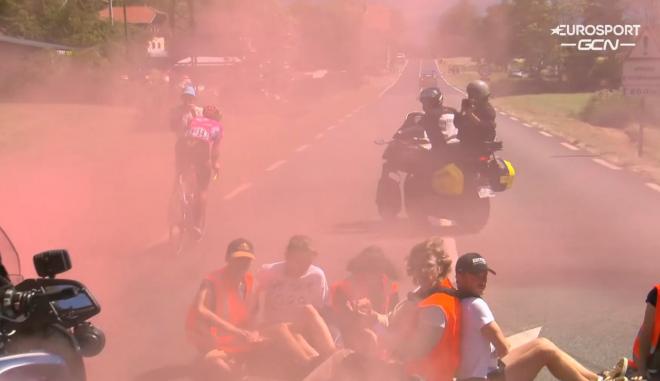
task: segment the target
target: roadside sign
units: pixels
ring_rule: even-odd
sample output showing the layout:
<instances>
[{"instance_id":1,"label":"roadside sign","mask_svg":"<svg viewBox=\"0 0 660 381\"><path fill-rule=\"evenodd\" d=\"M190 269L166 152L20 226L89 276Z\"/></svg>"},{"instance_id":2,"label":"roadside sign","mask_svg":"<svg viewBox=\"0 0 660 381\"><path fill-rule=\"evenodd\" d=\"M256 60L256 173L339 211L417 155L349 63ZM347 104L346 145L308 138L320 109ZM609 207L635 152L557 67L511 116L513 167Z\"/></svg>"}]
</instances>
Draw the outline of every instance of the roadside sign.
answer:
<instances>
[{"instance_id":1,"label":"roadside sign","mask_svg":"<svg viewBox=\"0 0 660 381\"><path fill-rule=\"evenodd\" d=\"M657 43L651 28L643 30L635 47L630 53L623 63L622 84L624 94L628 96L653 96L660 95L660 47Z\"/></svg>"}]
</instances>

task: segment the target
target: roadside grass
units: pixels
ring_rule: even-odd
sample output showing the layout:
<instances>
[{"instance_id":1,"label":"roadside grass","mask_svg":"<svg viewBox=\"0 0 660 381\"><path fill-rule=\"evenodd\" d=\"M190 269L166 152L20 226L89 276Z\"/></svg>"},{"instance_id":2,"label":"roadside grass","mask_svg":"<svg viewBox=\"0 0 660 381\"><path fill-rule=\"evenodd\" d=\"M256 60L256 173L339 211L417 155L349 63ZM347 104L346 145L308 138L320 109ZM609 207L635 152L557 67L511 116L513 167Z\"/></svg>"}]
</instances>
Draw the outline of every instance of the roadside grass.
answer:
<instances>
[{"instance_id":1,"label":"roadside grass","mask_svg":"<svg viewBox=\"0 0 660 381\"><path fill-rule=\"evenodd\" d=\"M637 153L637 148L639 132L638 125L621 126L621 128L610 128L593 125L579 120L579 114L584 108L592 94L588 93L550 93L497 97L493 97L493 103L498 109L518 118L523 122L536 123L535 127L552 133L592 153L600 155L617 164L640 174L646 179L660 183L660 128L649 126L644 130L644 156L640 158ZM450 65L465 65L467 61L463 58L445 59L440 66L444 77L451 84L463 89L470 80L478 79L479 75L474 71L463 71L458 74L451 74L448 69ZM493 73L493 81L504 73Z\"/></svg>"}]
</instances>

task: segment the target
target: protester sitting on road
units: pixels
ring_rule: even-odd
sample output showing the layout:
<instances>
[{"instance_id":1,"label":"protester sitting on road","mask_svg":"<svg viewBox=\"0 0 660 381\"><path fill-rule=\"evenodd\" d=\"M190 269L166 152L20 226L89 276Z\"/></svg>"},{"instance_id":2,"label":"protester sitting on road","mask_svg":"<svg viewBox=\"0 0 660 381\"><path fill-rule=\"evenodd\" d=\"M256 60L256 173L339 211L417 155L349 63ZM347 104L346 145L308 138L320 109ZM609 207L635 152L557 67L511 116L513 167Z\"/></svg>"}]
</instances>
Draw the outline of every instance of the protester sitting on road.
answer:
<instances>
[{"instance_id":1,"label":"protester sitting on road","mask_svg":"<svg viewBox=\"0 0 660 381\"><path fill-rule=\"evenodd\" d=\"M398 304L390 317L390 335L387 340L392 355L403 362L409 375L418 376L427 381L451 381L460 363L460 348L461 318L460 302L455 294L455 290L444 287L445 280L451 269L452 262L445 250L443 240L434 237L415 245L407 259L407 273L417 287L413 292L409 293L407 299Z\"/></svg>"},{"instance_id":2,"label":"protester sitting on road","mask_svg":"<svg viewBox=\"0 0 660 381\"><path fill-rule=\"evenodd\" d=\"M646 300L646 307L643 321L638 334L635 340L633 350L633 360L630 365L637 371L637 374L645 379L657 381L660 380L660 309L657 308L658 295L660 292L660 282L648 294Z\"/></svg>"},{"instance_id":3,"label":"protester sitting on road","mask_svg":"<svg viewBox=\"0 0 660 381\"><path fill-rule=\"evenodd\" d=\"M264 335L275 340L287 342L293 346L296 342L299 350L294 354L296 362L309 365L320 362L335 352L336 348L328 327L319 311L325 306L328 289L327 281L323 270L312 264L317 252L313 247L309 237L300 235L291 237L285 252L285 261L265 265L257 275L259 300L262 307L260 311Z\"/></svg>"},{"instance_id":4,"label":"protester sitting on road","mask_svg":"<svg viewBox=\"0 0 660 381\"><path fill-rule=\"evenodd\" d=\"M242 368L247 354L264 341L263 337L256 331L250 329L251 313L250 309L251 301L254 296L253 287L253 276L249 269L255 256L252 244L247 240L240 238L231 242L227 248L224 267L211 273L204 279L189 311L186 325L188 337L196 347L211 372L227 377L238 377L242 372Z\"/></svg>"},{"instance_id":5,"label":"protester sitting on road","mask_svg":"<svg viewBox=\"0 0 660 381\"><path fill-rule=\"evenodd\" d=\"M387 326L387 315L399 301L398 288L398 283L394 281L398 277L395 267L384 254L383 250L377 246L369 246L348 262L347 269L350 275L332 286L331 295L332 322L339 328L344 347L364 353L376 354L379 335L385 331Z\"/></svg>"},{"instance_id":6,"label":"protester sitting on road","mask_svg":"<svg viewBox=\"0 0 660 381\"><path fill-rule=\"evenodd\" d=\"M564 381L601 381L622 376L625 370L621 369L622 361L612 370L599 375L587 369L549 340L544 338L539 338L513 349L503 334L486 302L482 299L487 283L489 273L495 274L482 256L477 253L468 253L458 258L456 266L456 279L459 292L462 298L462 325L461 364L456 377L458 381L477 381L481 380L502 381L533 381L545 366L555 378Z\"/></svg>"}]
</instances>

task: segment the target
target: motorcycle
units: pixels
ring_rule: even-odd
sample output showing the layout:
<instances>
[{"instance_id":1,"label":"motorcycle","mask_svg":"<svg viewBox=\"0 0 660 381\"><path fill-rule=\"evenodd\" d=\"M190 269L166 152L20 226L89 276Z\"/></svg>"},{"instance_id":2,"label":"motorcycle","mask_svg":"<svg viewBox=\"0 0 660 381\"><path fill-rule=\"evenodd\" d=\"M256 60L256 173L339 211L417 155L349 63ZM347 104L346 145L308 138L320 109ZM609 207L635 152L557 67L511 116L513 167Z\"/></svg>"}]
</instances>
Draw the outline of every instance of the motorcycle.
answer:
<instances>
[{"instance_id":1,"label":"motorcycle","mask_svg":"<svg viewBox=\"0 0 660 381\"><path fill-rule=\"evenodd\" d=\"M490 214L490 200L497 193L511 188L515 175L515 170L510 162L497 157L496 152L502 150L503 146L501 142L484 142L480 146L467 149L456 138L457 130L453 123L453 114L446 114L440 119L446 144L439 154L431 152L431 145L424 128L419 123L424 113L411 113L390 141L378 140L376 144L386 146L383 156L382 172L377 186L376 201L379 214L385 220L395 219L401 211L405 211L410 218L424 224L429 224L429 218L447 219L466 232L478 232L486 225Z\"/></svg>"},{"instance_id":2,"label":"motorcycle","mask_svg":"<svg viewBox=\"0 0 660 381\"><path fill-rule=\"evenodd\" d=\"M0 227L0 258L2 262L1 287L2 304L0 308L0 381L34 380L49 381L86 381L84 357L91 357L101 353L105 344L105 337L102 331L87 321L100 312L100 306L91 293L82 283L74 280L56 279L55 276L71 269L71 261L68 252L64 250L52 250L35 255L33 259L38 278L23 280L18 253L4 230Z\"/></svg>"}]
</instances>

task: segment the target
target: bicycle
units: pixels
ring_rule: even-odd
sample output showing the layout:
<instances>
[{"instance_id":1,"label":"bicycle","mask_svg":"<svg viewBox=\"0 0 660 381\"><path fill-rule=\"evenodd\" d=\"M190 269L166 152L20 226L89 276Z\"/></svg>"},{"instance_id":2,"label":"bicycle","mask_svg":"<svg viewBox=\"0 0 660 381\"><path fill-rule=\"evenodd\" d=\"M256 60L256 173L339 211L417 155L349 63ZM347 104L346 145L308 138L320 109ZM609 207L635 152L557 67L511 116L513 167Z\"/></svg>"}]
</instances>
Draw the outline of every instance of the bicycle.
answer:
<instances>
[{"instance_id":1,"label":"bicycle","mask_svg":"<svg viewBox=\"0 0 660 381\"><path fill-rule=\"evenodd\" d=\"M170 202L169 221L169 241L175 252L178 255L183 253L189 244L197 234L195 230L195 208L197 181L197 175L194 165L189 165L186 170L178 174L174 187Z\"/></svg>"}]
</instances>

